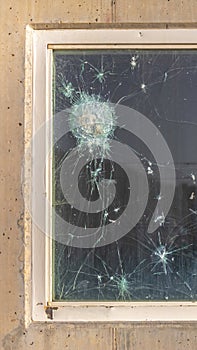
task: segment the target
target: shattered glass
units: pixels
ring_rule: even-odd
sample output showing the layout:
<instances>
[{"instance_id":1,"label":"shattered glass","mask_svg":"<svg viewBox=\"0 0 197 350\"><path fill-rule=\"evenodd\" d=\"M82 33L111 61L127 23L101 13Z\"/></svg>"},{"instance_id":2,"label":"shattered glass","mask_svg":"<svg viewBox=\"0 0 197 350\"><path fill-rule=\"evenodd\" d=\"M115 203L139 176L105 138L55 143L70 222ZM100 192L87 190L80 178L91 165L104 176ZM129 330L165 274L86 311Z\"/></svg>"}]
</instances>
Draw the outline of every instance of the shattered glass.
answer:
<instances>
[{"instance_id":1,"label":"shattered glass","mask_svg":"<svg viewBox=\"0 0 197 350\"><path fill-rule=\"evenodd\" d=\"M103 227L101 235L105 235L105 227L113 225L124 213L133 190L126 170L119 164L108 158L112 140L116 139L120 143L126 144L139 159L146 175L149 191L147 204L142 216L135 226L119 239L103 246L78 247L72 243L72 231L69 244L59 242L54 217L53 222L53 301L137 301L151 300L156 301L197 300L197 294L197 129L197 54L195 50L70 50L54 51L53 96L54 129L53 174L53 206L58 216L73 225L73 233L83 227L83 229ZM160 192L160 178L157 164L151 150L138 138L126 129L125 125L118 127L115 106L122 104L139 112L154 124L166 140L174 161L176 176L176 184L174 198L168 214L164 215L162 208L153 219L159 225L153 233L148 232L148 226L157 204L165 194ZM103 210L98 212L81 211L70 203L61 187L60 174L65 161L76 148L65 174L70 173L74 176L79 159L89 155L77 178L76 186L82 197L89 201L90 205L100 198L103 203ZM59 139L55 139L59 113L66 117L70 131ZM137 192L142 184L135 173ZM100 183L104 180L108 182L103 192ZM111 193L115 188L115 195L112 201ZM130 172L135 171L131 163ZM138 201L137 195L134 201Z\"/></svg>"}]
</instances>

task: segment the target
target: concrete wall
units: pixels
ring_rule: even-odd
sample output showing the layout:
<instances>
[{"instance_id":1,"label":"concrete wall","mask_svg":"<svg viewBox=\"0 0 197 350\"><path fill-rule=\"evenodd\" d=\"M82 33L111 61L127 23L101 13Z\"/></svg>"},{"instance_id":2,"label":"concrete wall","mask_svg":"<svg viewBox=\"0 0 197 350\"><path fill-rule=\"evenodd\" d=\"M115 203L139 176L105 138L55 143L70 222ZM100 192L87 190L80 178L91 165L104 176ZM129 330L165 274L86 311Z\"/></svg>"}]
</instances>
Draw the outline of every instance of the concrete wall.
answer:
<instances>
[{"instance_id":1,"label":"concrete wall","mask_svg":"<svg viewBox=\"0 0 197 350\"><path fill-rule=\"evenodd\" d=\"M24 287L23 278L24 274L23 207L23 200L21 192L21 168L23 159L24 69L25 25L30 24L46 25L60 27L67 23L86 23L92 26L101 23L105 26L117 23L127 26L160 26L164 27L177 26L187 26L194 27L197 16L197 0L191 0L80 0L0 0L0 41L1 45L0 66L0 93L1 97L0 104L0 152L1 156L0 171L0 271L0 299L1 303L0 314L1 349L7 350L12 349L66 349L70 350L85 349L112 350L170 349L197 349L197 323L185 324L104 324L100 325L94 324L73 325L59 324L31 324L26 330L23 325L24 313Z\"/></svg>"}]
</instances>

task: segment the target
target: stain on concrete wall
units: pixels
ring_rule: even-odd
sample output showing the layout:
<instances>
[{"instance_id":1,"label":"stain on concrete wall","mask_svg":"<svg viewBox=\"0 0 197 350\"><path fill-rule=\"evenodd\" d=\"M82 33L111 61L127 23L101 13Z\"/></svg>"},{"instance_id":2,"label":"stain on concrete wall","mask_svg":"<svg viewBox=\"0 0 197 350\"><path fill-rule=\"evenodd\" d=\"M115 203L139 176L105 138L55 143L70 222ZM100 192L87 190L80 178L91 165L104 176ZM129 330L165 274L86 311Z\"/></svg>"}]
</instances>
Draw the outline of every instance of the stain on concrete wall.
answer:
<instances>
[{"instance_id":1,"label":"stain on concrete wall","mask_svg":"<svg viewBox=\"0 0 197 350\"><path fill-rule=\"evenodd\" d=\"M1 110L0 149L1 158L0 171L0 197L1 201L0 212L0 285L1 308L0 317L1 349L7 350L14 349L66 349L71 350L82 349L137 350L143 348L148 350L153 348L158 350L167 349L196 349L197 323L183 324L103 324L99 325L93 324L74 325L58 324L31 324L27 330L23 327L24 313L24 287L23 278L24 274L23 207L23 202L21 188L21 169L23 157L24 136L23 132L24 118L24 90L25 30L26 24L32 24L61 27L65 24L82 23L92 27L102 22L105 27L114 25L121 26L173 26L173 22L179 26L196 26L197 10L196 0L146 0L86 0L82 1L74 0L9 0L0 2L0 21L1 25L0 36L1 53L0 58L0 106Z\"/></svg>"}]
</instances>

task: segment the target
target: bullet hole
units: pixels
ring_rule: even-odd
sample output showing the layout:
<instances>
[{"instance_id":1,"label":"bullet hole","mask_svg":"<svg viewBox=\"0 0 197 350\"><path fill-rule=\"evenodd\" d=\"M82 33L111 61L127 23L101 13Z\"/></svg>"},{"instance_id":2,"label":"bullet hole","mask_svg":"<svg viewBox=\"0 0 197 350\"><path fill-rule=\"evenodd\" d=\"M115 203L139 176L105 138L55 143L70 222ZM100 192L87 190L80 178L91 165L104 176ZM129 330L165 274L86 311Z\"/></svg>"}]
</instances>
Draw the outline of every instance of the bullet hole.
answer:
<instances>
[{"instance_id":1,"label":"bullet hole","mask_svg":"<svg viewBox=\"0 0 197 350\"><path fill-rule=\"evenodd\" d=\"M5 233L3 231L3 236L5 236Z\"/></svg>"},{"instance_id":2,"label":"bullet hole","mask_svg":"<svg viewBox=\"0 0 197 350\"><path fill-rule=\"evenodd\" d=\"M17 124L20 126L22 126L22 123L20 122Z\"/></svg>"},{"instance_id":3,"label":"bullet hole","mask_svg":"<svg viewBox=\"0 0 197 350\"><path fill-rule=\"evenodd\" d=\"M9 230L12 231L12 227L10 227Z\"/></svg>"},{"instance_id":4,"label":"bullet hole","mask_svg":"<svg viewBox=\"0 0 197 350\"><path fill-rule=\"evenodd\" d=\"M25 331L24 333L23 331L23 335L26 335Z\"/></svg>"},{"instance_id":5,"label":"bullet hole","mask_svg":"<svg viewBox=\"0 0 197 350\"><path fill-rule=\"evenodd\" d=\"M95 21L98 22L98 18L96 18Z\"/></svg>"},{"instance_id":6,"label":"bullet hole","mask_svg":"<svg viewBox=\"0 0 197 350\"><path fill-rule=\"evenodd\" d=\"M10 108L8 105L7 109L9 110Z\"/></svg>"},{"instance_id":7,"label":"bullet hole","mask_svg":"<svg viewBox=\"0 0 197 350\"><path fill-rule=\"evenodd\" d=\"M1 254L2 254L1 250L0 253Z\"/></svg>"},{"instance_id":8,"label":"bullet hole","mask_svg":"<svg viewBox=\"0 0 197 350\"><path fill-rule=\"evenodd\" d=\"M11 294L11 290L10 289L8 293Z\"/></svg>"},{"instance_id":9,"label":"bullet hole","mask_svg":"<svg viewBox=\"0 0 197 350\"><path fill-rule=\"evenodd\" d=\"M7 239L9 240L10 238L8 235Z\"/></svg>"},{"instance_id":10,"label":"bullet hole","mask_svg":"<svg viewBox=\"0 0 197 350\"><path fill-rule=\"evenodd\" d=\"M81 7L83 5L80 4L77 6Z\"/></svg>"},{"instance_id":11,"label":"bullet hole","mask_svg":"<svg viewBox=\"0 0 197 350\"><path fill-rule=\"evenodd\" d=\"M17 315L17 312L15 310L14 314Z\"/></svg>"},{"instance_id":12,"label":"bullet hole","mask_svg":"<svg viewBox=\"0 0 197 350\"><path fill-rule=\"evenodd\" d=\"M23 295L19 294L19 298L23 297L21 296Z\"/></svg>"},{"instance_id":13,"label":"bullet hole","mask_svg":"<svg viewBox=\"0 0 197 350\"><path fill-rule=\"evenodd\" d=\"M32 22L33 20L31 17L30 21Z\"/></svg>"},{"instance_id":14,"label":"bullet hole","mask_svg":"<svg viewBox=\"0 0 197 350\"><path fill-rule=\"evenodd\" d=\"M16 55L12 53L11 56L14 57Z\"/></svg>"},{"instance_id":15,"label":"bullet hole","mask_svg":"<svg viewBox=\"0 0 197 350\"><path fill-rule=\"evenodd\" d=\"M19 199L15 198L15 202L16 201Z\"/></svg>"},{"instance_id":16,"label":"bullet hole","mask_svg":"<svg viewBox=\"0 0 197 350\"><path fill-rule=\"evenodd\" d=\"M70 334L68 334L68 339L70 336Z\"/></svg>"},{"instance_id":17,"label":"bullet hole","mask_svg":"<svg viewBox=\"0 0 197 350\"><path fill-rule=\"evenodd\" d=\"M8 150L9 154L11 151L9 148Z\"/></svg>"},{"instance_id":18,"label":"bullet hole","mask_svg":"<svg viewBox=\"0 0 197 350\"><path fill-rule=\"evenodd\" d=\"M10 32L8 33L9 37L12 33Z\"/></svg>"},{"instance_id":19,"label":"bullet hole","mask_svg":"<svg viewBox=\"0 0 197 350\"><path fill-rule=\"evenodd\" d=\"M30 344L31 345L35 344L34 343L33 340Z\"/></svg>"},{"instance_id":20,"label":"bullet hole","mask_svg":"<svg viewBox=\"0 0 197 350\"><path fill-rule=\"evenodd\" d=\"M12 10L12 7L8 8L11 10Z\"/></svg>"},{"instance_id":21,"label":"bullet hole","mask_svg":"<svg viewBox=\"0 0 197 350\"><path fill-rule=\"evenodd\" d=\"M41 333L44 331L40 330L40 334Z\"/></svg>"}]
</instances>

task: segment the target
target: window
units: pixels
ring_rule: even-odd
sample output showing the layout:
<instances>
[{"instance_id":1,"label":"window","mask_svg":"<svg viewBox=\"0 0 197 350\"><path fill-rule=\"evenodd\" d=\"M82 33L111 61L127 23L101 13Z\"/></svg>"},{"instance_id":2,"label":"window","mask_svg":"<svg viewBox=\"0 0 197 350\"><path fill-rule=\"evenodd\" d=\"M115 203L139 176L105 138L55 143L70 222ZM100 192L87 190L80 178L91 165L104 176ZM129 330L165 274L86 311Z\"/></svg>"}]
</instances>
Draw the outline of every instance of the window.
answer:
<instances>
[{"instance_id":1,"label":"window","mask_svg":"<svg viewBox=\"0 0 197 350\"><path fill-rule=\"evenodd\" d=\"M195 42L196 30L88 30L73 30L33 31L33 132L31 152L32 156L32 195L29 207L32 218L33 258L33 320L89 321L195 320L197 289L197 240L196 235L197 199L196 182L197 172L196 139L197 125L196 121L197 57ZM30 148L26 147L26 159Z\"/></svg>"}]
</instances>

